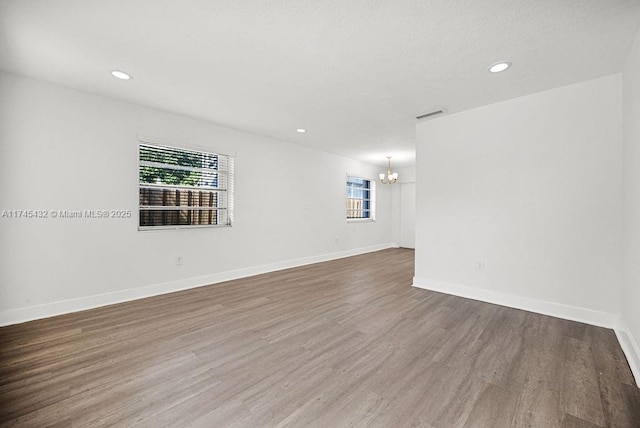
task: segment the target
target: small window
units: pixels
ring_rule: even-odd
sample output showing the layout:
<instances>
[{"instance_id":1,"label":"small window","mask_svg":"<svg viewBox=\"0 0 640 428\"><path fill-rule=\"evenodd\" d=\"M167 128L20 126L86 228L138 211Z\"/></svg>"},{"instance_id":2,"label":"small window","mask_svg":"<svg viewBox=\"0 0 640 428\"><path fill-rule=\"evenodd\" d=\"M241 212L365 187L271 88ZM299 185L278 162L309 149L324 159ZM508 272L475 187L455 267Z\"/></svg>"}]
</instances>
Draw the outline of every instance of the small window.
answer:
<instances>
[{"instance_id":1,"label":"small window","mask_svg":"<svg viewBox=\"0 0 640 428\"><path fill-rule=\"evenodd\" d=\"M347 219L368 219L373 220L375 216L374 191L375 193L374 185L371 181L363 178L347 176L346 185L346 209Z\"/></svg>"},{"instance_id":2,"label":"small window","mask_svg":"<svg viewBox=\"0 0 640 428\"><path fill-rule=\"evenodd\" d=\"M224 155L153 144L139 141L139 230L186 227L231 226L233 217L233 158Z\"/></svg>"}]
</instances>

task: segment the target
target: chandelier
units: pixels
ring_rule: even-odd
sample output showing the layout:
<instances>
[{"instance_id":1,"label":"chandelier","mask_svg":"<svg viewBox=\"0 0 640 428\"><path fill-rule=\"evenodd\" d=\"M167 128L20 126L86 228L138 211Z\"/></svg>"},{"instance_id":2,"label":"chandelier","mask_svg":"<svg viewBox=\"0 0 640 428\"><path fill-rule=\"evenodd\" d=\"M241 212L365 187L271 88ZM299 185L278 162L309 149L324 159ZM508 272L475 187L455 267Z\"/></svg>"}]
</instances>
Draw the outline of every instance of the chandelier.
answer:
<instances>
[{"instance_id":1,"label":"chandelier","mask_svg":"<svg viewBox=\"0 0 640 428\"><path fill-rule=\"evenodd\" d=\"M397 172L391 173L390 162L391 156L387 156L388 162L388 166L387 173L382 173L379 175L381 183L384 184L393 184L397 181L398 177L398 173Z\"/></svg>"}]
</instances>

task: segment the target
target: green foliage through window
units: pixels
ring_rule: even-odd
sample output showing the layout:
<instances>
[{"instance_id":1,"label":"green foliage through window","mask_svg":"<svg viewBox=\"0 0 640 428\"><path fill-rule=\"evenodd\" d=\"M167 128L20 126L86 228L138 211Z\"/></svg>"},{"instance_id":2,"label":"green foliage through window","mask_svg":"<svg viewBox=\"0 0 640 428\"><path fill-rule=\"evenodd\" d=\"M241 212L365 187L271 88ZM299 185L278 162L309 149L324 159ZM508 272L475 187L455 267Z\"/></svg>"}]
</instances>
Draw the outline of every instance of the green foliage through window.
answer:
<instances>
[{"instance_id":1,"label":"green foliage through window","mask_svg":"<svg viewBox=\"0 0 640 428\"><path fill-rule=\"evenodd\" d=\"M199 187L204 186L217 186L218 155L213 154L187 151L168 147L140 144L140 162L139 179L141 183L174 185ZM150 162L158 165L149 165Z\"/></svg>"}]
</instances>

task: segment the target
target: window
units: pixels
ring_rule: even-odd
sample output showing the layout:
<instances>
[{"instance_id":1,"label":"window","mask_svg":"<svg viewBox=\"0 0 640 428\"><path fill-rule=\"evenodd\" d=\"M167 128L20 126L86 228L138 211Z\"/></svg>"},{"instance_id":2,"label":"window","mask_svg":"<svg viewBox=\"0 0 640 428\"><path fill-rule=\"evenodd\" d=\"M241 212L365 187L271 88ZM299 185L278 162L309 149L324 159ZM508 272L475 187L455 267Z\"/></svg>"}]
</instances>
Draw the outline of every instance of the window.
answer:
<instances>
[{"instance_id":1,"label":"window","mask_svg":"<svg viewBox=\"0 0 640 428\"><path fill-rule=\"evenodd\" d=\"M231 226L233 217L233 158L225 155L197 151L147 143L139 142L139 230L186 227Z\"/></svg>"},{"instance_id":2,"label":"window","mask_svg":"<svg viewBox=\"0 0 640 428\"><path fill-rule=\"evenodd\" d=\"M375 191L374 184L372 181L362 178L347 176L346 187L346 209L347 219L366 219L375 220L375 201L374 197Z\"/></svg>"}]
</instances>

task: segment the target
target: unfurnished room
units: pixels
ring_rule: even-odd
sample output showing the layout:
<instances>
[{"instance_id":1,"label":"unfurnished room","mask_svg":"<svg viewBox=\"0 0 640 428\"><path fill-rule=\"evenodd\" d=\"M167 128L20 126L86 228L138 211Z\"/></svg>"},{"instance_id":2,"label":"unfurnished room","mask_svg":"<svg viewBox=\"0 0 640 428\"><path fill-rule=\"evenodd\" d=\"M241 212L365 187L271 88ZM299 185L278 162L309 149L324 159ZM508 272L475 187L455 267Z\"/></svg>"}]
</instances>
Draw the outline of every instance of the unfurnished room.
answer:
<instances>
[{"instance_id":1,"label":"unfurnished room","mask_svg":"<svg viewBox=\"0 0 640 428\"><path fill-rule=\"evenodd\" d=\"M640 0L341 0L129 0L0 0L0 427L477 427L640 428Z\"/></svg>"}]
</instances>

